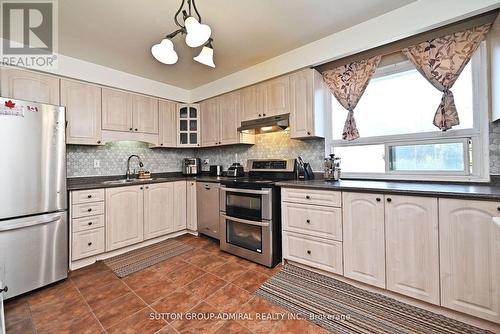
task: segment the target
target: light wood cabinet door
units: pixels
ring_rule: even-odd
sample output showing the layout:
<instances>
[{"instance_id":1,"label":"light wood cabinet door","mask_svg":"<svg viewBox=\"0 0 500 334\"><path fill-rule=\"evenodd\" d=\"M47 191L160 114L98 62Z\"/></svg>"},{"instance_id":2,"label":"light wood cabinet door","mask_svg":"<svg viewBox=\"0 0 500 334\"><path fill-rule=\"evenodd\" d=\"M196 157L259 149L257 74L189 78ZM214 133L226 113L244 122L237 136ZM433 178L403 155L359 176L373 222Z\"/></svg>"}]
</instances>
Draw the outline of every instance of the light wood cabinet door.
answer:
<instances>
[{"instance_id":1,"label":"light wood cabinet door","mask_svg":"<svg viewBox=\"0 0 500 334\"><path fill-rule=\"evenodd\" d=\"M183 230L187 228L187 194L186 181L179 181L173 183L174 189L174 232Z\"/></svg>"},{"instance_id":2,"label":"light wood cabinet door","mask_svg":"<svg viewBox=\"0 0 500 334\"><path fill-rule=\"evenodd\" d=\"M385 288L385 257L384 222L384 196L377 194L343 192L343 216L344 276L362 282L379 287Z\"/></svg>"},{"instance_id":3,"label":"light wood cabinet door","mask_svg":"<svg viewBox=\"0 0 500 334\"><path fill-rule=\"evenodd\" d=\"M240 114L240 92L231 92L233 93L226 94L220 97L219 124L219 144L224 145L235 144L239 143L239 134L238 129L240 122L239 116Z\"/></svg>"},{"instance_id":4,"label":"light wood cabinet door","mask_svg":"<svg viewBox=\"0 0 500 334\"><path fill-rule=\"evenodd\" d=\"M176 103L163 100L159 100L159 120L160 124L159 127L160 141L159 145L162 147L177 147L177 139L176 141L177 134Z\"/></svg>"},{"instance_id":5,"label":"light wood cabinet door","mask_svg":"<svg viewBox=\"0 0 500 334\"><path fill-rule=\"evenodd\" d=\"M255 120L263 116L266 112L266 84L259 84L257 85L251 86L243 89L240 93L241 121Z\"/></svg>"},{"instance_id":6,"label":"light wood cabinet door","mask_svg":"<svg viewBox=\"0 0 500 334\"><path fill-rule=\"evenodd\" d=\"M106 251L110 251L143 241L144 205L144 186L132 186L128 187L124 187L110 188L106 189L106 243Z\"/></svg>"},{"instance_id":7,"label":"light wood cabinet door","mask_svg":"<svg viewBox=\"0 0 500 334\"><path fill-rule=\"evenodd\" d=\"M93 145L97 145L101 144L102 135L101 132L101 88L97 86L69 80L61 79L61 105L66 107L66 117L67 121L66 140L66 144Z\"/></svg>"},{"instance_id":8,"label":"light wood cabinet door","mask_svg":"<svg viewBox=\"0 0 500 334\"><path fill-rule=\"evenodd\" d=\"M102 90L102 130L123 131L133 131L133 106L132 102L133 98L132 94L122 91L104 88Z\"/></svg>"},{"instance_id":9,"label":"light wood cabinet door","mask_svg":"<svg viewBox=\"0 0 500 334\"><path fill-rule=\"evenodd\" d=\"M266 107L263 116L266 117L276 115L284 114L290 112L290 85L289 76L287 75L272 80L265 83L266 91L265 97L266 101Z\"/></svg>"},{"instance_id":10,"label":"light wood cabinet door","mask_svg":"<svg viewBox=\"0 0 500 334\"><path fill-rule=\"evenodd\" d=\"M219 135L219 98L214 98L202 102L200 105L201 133L201 143L203 147L216 146L220 144Z\"/></svg>"},{"instance_id":11,"label":"light wood cabinet door","mask_svg":"<svg viewBox=\"0 0 500 334\"><path fill-rule=\"evenodd\" d=\"M196 182L192 181L187 181L186 185L187 187L187 220L186 224L188 229L192 231L197 231L197 209Z\"/></svg>"},{"instance_id":12,"label":"light wood cabinet door","mask_svg":"<svg viewBox=\"0 0 500 334\"><path fill-rule=\"evenodd\" d=\"M161 236L173 232L174 228L174 196L176 195L174 191L174 183L158 183L158 184L145 185L144 196L144 238L145 240Z\"/></svg>"},{"instance_id":13,"label":"light wood cabinet door","mask_svg":"<svg viewBox=\"0 0 500 334\"><path fill-rule=\"evenodd\" d=\"M104 237L105 235L104 228L95 228L87 231L77 232L72 234L72 254L71 258L73 261L95 255L99 254L104 253L104 243L105 245Z\"/></svg>"},{"instance_id":14,"label":"light wood cabinet door","mask_svg":"<svg viewBox=\"0 0 500 334\"><path fill-rule=\"evenodd\" d=\"M440 252L441 300L441 305L445 307L495 322L500 324L500 222L492 217L500 217L500 202L494 202L448 199L439 199L439 230Z\"/></svg>"},{"instance_id":15,"label":"light wood cabinet door","mask_svg":"<svg viewBox=\"0 0 500 334\"><path fill-rule=\"evenodd\" d=\"M177 134L178 134L177 141L177 147L197 147L201 146L200 129L201 131L200 122L200 104L177 104Z\"/></svg>"},{"instance_id":16,"label":"light wood cabinet door","mask_svg":"<svg viewBox=\"0 0 500 334\"><path fill-rule=\"evenodd\" d=\"M434 304L439 305L439 249L438 216L438 202L437 198L386 195L385 208L386 260L387 289Z\"/></svg>"},{"instance_id":17,"label":"light wood cabinet door","mask_svg":"<svg viewBox=\"0 0 500 334\"><path fill-rule=\"evenodd\" d=\"M313 75L312 70L304 70L290 75L290 119L291 137L301 138L313 135L314 125L314 116Z\"/></svg>"},{"instance_id":18,"label":"light wood cabinet door","mask_svg":"<svg viewBox=\"0 0 500 334\"><path fill-rule=\"evenodd\" d=\"M141 95L134 94L132 98L133 108L133 126L134 132L143 133L158 134L159 130L158 102L158 99L153 98Z\"/></svg>"},{"instance_id":19,"label":"light wood cabinet door","mask_svg":"<svg viewBox=\"0 0 500 334\"><path fill-rule=\"evenodd\" d=\"M24 100L56 105L60 105L59 86L59 78L52 76L29 71L3 67L0 69L1 81L1 96L15 99Z\"/></svg>"}]
</instances>

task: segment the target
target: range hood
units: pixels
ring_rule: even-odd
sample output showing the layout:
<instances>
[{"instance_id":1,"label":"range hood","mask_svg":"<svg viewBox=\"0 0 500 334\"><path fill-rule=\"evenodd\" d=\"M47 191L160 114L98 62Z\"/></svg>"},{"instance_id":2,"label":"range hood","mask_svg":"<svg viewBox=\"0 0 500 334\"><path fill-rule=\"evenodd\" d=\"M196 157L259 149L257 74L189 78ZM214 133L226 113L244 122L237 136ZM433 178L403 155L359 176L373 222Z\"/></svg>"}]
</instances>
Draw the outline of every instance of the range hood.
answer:
<instances>
[{"instance_id":1,"label":"range hood","mask_svg":"<svg viewBox=\"0 0 500 334\"><path fill-rule=\"evenodd\" d=\"M239 132L254 133L254 134L267 133L273 132L282 131L289 127L289 114L284 114L275 116L261 118L254 120L245 121L241 122L241 127L237 128Z\"/></svg>"}]
</instances>

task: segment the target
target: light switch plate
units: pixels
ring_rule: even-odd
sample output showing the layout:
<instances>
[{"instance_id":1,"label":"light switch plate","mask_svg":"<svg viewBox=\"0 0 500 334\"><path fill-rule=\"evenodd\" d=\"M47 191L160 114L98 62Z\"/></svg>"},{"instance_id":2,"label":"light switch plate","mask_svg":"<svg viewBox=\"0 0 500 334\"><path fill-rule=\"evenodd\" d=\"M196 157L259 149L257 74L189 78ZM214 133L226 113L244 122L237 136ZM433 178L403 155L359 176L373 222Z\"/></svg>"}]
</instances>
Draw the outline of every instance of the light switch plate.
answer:
<instances>
[{"instance_id":1,"label":"light switch plate","mask_svg":"<svg viewBox=\"0 0 500 334\"><path fill-rule=\"evenodd\" d=\"M203 159L203 165L209 165L209 159Z\"/></svg>"},{"instance_id":2,"label":"light switch plate","mask_svg":"<svg viewBox=\"0 0 500 334\"><path fill-rule=\"evenodd\" d=\"M100 168L100 160L96 159L94 159L94 168Z\"/></svg>"}]
</instances>

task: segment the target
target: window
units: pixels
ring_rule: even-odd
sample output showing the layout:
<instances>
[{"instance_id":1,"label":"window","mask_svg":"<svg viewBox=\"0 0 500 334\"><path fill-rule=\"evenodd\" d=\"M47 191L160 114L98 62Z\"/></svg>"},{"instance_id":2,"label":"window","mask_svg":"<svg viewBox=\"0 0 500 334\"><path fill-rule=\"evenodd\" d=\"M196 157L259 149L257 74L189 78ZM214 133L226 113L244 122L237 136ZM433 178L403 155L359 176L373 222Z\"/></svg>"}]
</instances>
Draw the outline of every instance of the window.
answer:
<instances>
[{"instance_id":1,"label":"window","mask_svg":"<svg viewBox=\"0 0 500 334\"><path fill-rule=\"evenodd\" d=\"M485 81L484 43L463 71L452 89L461 123L444 133L433 125L433 118L443 94L431 85L415 68L408 60L401 59L379 67L366 89L354 112L357 125L361 138L350 142L341 140L341 136L347 112L334 97L332 122L333 134L333 152L342 158L342 172L344 177L355 178L369 177L373 178L466 181L485 181L489 179L487 155L482 152L488 148L487 99Z\"/></svg>"}]
</instances>

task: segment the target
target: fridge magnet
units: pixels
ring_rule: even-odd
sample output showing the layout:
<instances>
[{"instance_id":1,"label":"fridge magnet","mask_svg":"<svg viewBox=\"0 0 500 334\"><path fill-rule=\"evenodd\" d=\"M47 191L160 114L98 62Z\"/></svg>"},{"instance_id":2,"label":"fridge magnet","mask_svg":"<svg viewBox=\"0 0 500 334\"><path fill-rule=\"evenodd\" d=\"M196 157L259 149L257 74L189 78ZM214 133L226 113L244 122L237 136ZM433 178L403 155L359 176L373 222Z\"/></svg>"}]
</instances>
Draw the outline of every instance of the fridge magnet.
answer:
<instances>
[{"instance_id":1,"label":"fridge magnet","mask_svg":"<svg viewBox=\"0 0 500 334\"><path fill-rule=\"evenodd\" d=\"M24 109L22 105L15 105L17 104L10 100L4 102L4 104L0 104L0 115L24 117Z\"/></svg>"}]
</instances>

